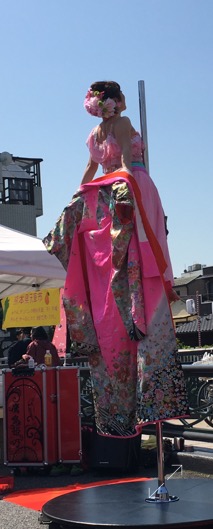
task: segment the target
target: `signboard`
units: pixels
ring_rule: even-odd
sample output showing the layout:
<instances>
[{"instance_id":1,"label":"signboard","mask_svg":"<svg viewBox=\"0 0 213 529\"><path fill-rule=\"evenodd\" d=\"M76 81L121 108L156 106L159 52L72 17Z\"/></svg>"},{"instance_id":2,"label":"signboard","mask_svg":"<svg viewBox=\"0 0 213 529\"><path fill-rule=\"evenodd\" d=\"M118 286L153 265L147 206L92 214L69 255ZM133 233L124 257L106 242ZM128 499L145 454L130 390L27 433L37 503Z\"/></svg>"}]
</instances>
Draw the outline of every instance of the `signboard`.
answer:
<instances>
[{"instance_id":1,"label":"signboard","mask_svg":"<svg viewBox=\"0 0 213 529\"><path fill-rule=\"evenodd\" d=\"M1 300L3 312L3 318L2 329L24 327L48 326L60 324L60 288L53 288L51 289L45 289L8 296Z\"/></svg>"}]
</instances>

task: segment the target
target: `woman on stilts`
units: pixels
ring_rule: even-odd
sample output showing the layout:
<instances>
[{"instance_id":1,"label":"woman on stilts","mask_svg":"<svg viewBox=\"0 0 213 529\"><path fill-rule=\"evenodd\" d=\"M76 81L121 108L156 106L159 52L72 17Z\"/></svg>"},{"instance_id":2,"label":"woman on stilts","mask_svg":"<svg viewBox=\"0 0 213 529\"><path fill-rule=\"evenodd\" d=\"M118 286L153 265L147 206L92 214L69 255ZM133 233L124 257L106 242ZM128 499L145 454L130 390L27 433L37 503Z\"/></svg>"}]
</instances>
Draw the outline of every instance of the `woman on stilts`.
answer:
<instances>
[{"instance_id":1,"label":"woman on stilts","mask_svg":"<svg viewBox=\"0 0 213 529\"><path fill-rule=\"evenodd\" d=\"M117 437L136 436L144 424L187 416L188 412L185 382L178 355L175 335L170 307L170 302L174 299L173 276L168 247L164 212L157 189L143 164L143 151L145 147L138 132L134 129L129 118L121 115L126 108L125 98L118 83L104 81L91 84L83 104L89 113L100 118L101 122L91 131L87 140L90 156L80 187L60 216L55 227L44 240L47 250L58 257L67 271L64 293L64 303L71 340L79 345L89 358L94 401L96 426L99 434ZM104 176L94 179L100 163Z\"/></svg>"}]
</instances>

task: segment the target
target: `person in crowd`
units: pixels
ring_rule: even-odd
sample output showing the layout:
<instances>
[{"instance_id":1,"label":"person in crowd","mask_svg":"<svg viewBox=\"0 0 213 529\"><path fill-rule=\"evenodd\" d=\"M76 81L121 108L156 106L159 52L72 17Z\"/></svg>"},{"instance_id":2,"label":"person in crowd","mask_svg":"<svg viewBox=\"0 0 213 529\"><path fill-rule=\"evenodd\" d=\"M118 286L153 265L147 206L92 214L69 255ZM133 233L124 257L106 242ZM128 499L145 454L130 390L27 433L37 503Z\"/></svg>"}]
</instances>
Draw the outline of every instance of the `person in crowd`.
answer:
<instances>
[{"instance_id":1,"label":"person in crowd","mask_svg":"<svg viewBox=\"0 0 213 529\"><path fill-rule=\"evenodd\" d=\"M187 393L183 373L178 355L176 339L169 302L174 299L172 266L170 261L164 212L158 191L144 164L144 144L140 135L133 126L129 117L120 115L126 108L125 97L118 83L113 81L100 81L92 84L85 97L84 106L90 115L101 119L100 123L92 129L87 140L89 158L80 187L62 213L55 226L43 241L48 251L58 257L67 272L64 291L64 304L71 340L88 348L88 355L92 382L97 432L103 435L130 437L140 433L144 422L154 422L188 415ZM94 179L100 164L102 168L102 176Z\"/></svg>"},{"instance_id":2,"label":"person in crowd","mask_svg":"<svg viewBox=\"0 0 213 529\"><path fill-rule=\"evenodd\" d=\"M48 336L45 330L42 326L32 328L31 335L31 342L28 346L25 354L22 355L23 360L28 361L31 356L37 365L45 363L45 355L48 350L52 356L51 365L54 366L60 366L61 364L60 358L57 351L56 347L49 341Z\"/></svg>"},{"instance_id":3,"label":"person in crowd","mask_svg":"<svg viewBox=\"0 0 213 529\"><path fill-rule=\"evenodd\" d=\"M9 368L11 368L18 362L22 359L23 354L25 354L28 346L31 341L30 335L31 329L32 328L23 328L17 330L16 335L17 338L16 342L11 345L8 351L8 364Z\"/></svg>"}]
</instances>

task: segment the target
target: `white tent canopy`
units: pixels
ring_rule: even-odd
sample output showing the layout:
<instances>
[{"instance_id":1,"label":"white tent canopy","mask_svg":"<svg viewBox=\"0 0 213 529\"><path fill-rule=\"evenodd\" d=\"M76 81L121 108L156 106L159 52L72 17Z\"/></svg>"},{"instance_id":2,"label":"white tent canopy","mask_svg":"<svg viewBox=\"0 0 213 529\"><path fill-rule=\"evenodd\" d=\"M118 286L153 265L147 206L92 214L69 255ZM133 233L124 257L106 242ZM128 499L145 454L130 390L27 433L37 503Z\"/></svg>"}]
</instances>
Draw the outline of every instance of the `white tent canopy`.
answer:
<instances>
[{"instance_id":1,"label":"white tent canopy","mask_svg":"<svg viewBox=\"0 0 213 529\"><path fill-rule=\"evenodd\" d=\"M51 288L58 288L63 287L66 273L63 267L56 257L48 253L41 239L0 225L0 299L10 295L30 291L34 289Z\"/></svg>"}]
</instances>

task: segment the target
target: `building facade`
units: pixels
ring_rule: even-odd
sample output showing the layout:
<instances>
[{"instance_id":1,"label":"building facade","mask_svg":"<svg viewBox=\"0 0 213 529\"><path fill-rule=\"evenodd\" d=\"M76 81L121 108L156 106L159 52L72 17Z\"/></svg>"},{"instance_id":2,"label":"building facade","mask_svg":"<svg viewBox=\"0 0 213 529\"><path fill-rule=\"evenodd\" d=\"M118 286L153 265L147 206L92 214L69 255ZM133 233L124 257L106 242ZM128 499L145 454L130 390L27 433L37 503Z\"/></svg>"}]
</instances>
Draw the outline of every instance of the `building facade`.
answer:
<instances>
[{"instance_id":1,"label":"building facade","mask_svg":"<svg viewBox=\"0 0 213 529\"><path fill-rule=\"evenodd\" d=\"M190 299L194 300L195 312L194 317L192 321L178 321L176 324L176 335L179 340L187 346L196 347L202 344L202 346L213 346L213 266L206 266L198 264L188 267L188 270L183 273L180 278L175 278L174 283L174 289L184 303Z\"/></svg>"},{"instance_id":2,"label":"building facade","mask_svg":"<svg viewBox=\"0 0 213 529\"><path fill-rule=\"evenodd\" d=\"M15 157L7 153L0 153L0 224L33 236L37 236L36 218L43 215L42 194L40 165L43 160L35 158L27 158Z\"/></svg>"},{"instance_id":3,"label":"building facade","mask_svg":"<svg viewBox=\"0 0 213 529\"><path fill-rule=\"evenodd\" d=\"M182 274L180 278L174 278L174 289L183 302L189 299L194 299L196 307L196 312L199 312L200 316L205 316L213 313L213 266L206 266L197 264L192 267L188 267L188 271L186 271Z\"/></svg>"}]
</instances>

